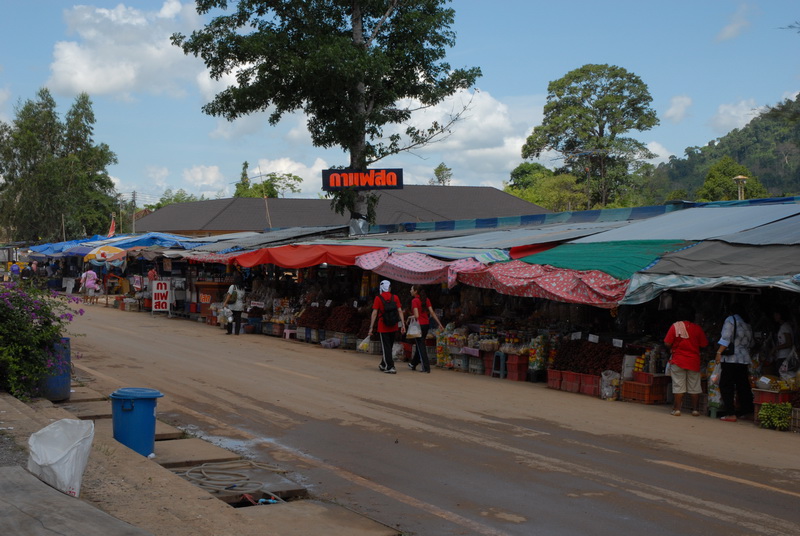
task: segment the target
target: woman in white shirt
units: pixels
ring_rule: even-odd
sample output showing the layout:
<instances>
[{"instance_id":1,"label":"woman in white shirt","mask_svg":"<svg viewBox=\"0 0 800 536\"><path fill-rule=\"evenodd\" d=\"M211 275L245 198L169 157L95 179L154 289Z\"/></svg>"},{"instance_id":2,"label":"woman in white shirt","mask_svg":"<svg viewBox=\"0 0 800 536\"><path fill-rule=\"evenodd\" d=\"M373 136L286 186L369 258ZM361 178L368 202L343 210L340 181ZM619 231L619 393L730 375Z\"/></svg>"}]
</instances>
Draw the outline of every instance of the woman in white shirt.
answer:
<instances>
[{"instance_id":1,"label":"woman in white shirt","mask_svg":"<svg viewBox=\"0 0 800 536\"><path fill-rule=\"evenodd\" d=\"M233 321L227 323L226 330L226 334L230 335L232 332L236 335L240 333L242 313L244 309L244 300L245 292L242 274L238 271L234 273L233 283L229 288L223 303L223 308L229 305L230 310L232 311Z\"/></svg>"},{"instance_id":2,"label":"woman in white shirt","mask_svg":"<svg viewBox=\"0 0 800 536\"><path fill-rule=\"evenodd\" d=\"M752 328L746 320L744 308L741 304L735 303L730 306L730 315L724 320L715 361L721 364L720 393L724 403L726 415L720 418L724 421L735 422L739 418L752 413L754 409L753 396L749 378L749 367L751 363L750 349L753 343ZM731 346L733 351L729 353Z\"/></svg>"}]
</instances>

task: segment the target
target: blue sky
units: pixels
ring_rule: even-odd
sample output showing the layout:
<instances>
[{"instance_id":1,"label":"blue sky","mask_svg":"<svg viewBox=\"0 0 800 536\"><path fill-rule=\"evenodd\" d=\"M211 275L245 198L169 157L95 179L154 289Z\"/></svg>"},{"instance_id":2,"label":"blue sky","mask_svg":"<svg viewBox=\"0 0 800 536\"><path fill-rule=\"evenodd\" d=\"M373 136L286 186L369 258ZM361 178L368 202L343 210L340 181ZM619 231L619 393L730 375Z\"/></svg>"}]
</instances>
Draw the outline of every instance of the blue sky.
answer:
<instances>
[{"instance_id":1,"label":"blue sky","mask_svg":"<svg viewBox=\"0 0 800 536\"><path fill-rule=\"evenodd\" d=\"M797 0L563 0L559 2L532 0L455 0L457 43L447 56L453 67L479 66L483 72L475 93L454 96L455 104L472 99L472 109L450 137L425 149L383 160L379 167L403 167L407 184L425 184L441 161L453 169L453 184L501 186L521 161L520 149L531 129L541 121L548 83L587 63L605 63L620 66L642 78L649 88L661 126L635 135L664 161L671 155L682 156L685 147L703 145L750 121L761 107L794 97L800 89L800 33L783 28L800 19ZM0 0L0 121L11 122L17 103L34 98L39 88L49 87L63 115L81 90L90 94L96 116L95 141L108 144L120 161L109 169L119 191L128 197L135 190L139 204L156 201L167 187L209 197L230 196L244 161L250 162L250 174L287 171L304 178L302 197L317 197L321 192L321 169L347 164L347 155L339 149L323 150L312 146L301 113L286 117L277 127L270 127L262 113L232 123L204 115L199 109L222 87L209 79L201 62L168 43L172 32L188 33L203 24L192 3L175 0L100 1ZM542 155L541 163L551 168L559 164L554 155ZM442 114L455 105L450 101L431 113Z\"/></svg>"}]
</instances>

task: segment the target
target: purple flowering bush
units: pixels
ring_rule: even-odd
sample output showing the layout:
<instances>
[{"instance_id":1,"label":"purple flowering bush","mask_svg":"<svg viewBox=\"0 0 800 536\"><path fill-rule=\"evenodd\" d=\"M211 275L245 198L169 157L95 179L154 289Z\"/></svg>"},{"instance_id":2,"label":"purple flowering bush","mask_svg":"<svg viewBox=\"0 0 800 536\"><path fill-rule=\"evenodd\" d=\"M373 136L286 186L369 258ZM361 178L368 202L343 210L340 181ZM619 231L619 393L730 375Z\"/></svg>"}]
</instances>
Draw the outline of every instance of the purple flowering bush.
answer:
<instances>
[{"instance_id":1,"label":"purple flowering bush","mask_svg":"<svg viewBox=\"0 0 800 536\"><path fill-rule=\"evenodd\" d=\"M69 363L60 357L54 347L65 335L67 326L75 314L83 315L83 310L74 311L69 307L69 303L56 298L55 295L18 281L0 283L0 388L17 397L24 398L36 396L42 381L45 377L63 372L69 367ZM79 303L79 299L75 297L74 302Z\"/></svg>"}]
</instances>

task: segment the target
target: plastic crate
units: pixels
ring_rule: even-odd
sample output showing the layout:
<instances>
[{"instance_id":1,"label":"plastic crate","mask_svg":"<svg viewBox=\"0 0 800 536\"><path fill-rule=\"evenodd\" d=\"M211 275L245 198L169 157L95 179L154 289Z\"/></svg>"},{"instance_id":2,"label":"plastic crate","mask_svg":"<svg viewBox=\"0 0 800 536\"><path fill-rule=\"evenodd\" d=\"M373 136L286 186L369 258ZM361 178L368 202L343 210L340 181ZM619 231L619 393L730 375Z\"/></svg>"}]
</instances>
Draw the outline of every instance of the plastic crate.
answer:
<instances>
[{"instance_id":1,"label":"plastic crate","mask_svg":"<svg viewBox=\"0 0 800 536\"><path fill-rule=\"evenodd\" d=\"M527 359L522 363L517 363L507 364L507 372L506 379L514 381L527 381Z\"/></svg>"},{"instance_id":2,"label":"plastic crate","mask_svg":"<svg viewBox=\"0 0 800 536\"><path fill-rule=\"evenodd\" d=\"M621 387L621 397L623 400L639 402L647 404L665 404L667 401L667 392L666 385L653 385L630 381L625 381Z\"/></svg>"},{"instance_id":3,"label":"plastic crate","mask_svg":"<svg viewBox=\"0 0 800 536\"><path fill-rule=\"evenodd\" d=\"M557 370L551 369L547 369L547 387L552 389L561 390L562 372Z\"/></svg>"},{"instance_id":4,"label":"plastic crate","mask_svg":"<svg viewBox=\"0 0 800 536\"><path fill-rule=\"evenodd\" d=\"M579 389L579 393L591 396L598 397L600 396L600 376L591 375L585 374L581 374L581 381Z\"/></svg>"},{"instance_id":5,"label":"plastic crate","mask_svg":"<svg viewBox=\"0 0 800 536\"><path fill-rule=\"evenodd\" d=\"M671 376L663 374L656 374L638 371L633 371L633 382L643 383L651 385L665 385L671 383Z\"/></svg>"},{"instance_id":6,"label":"plastic crate","mask_svg":"<svg viewBox=\"0 0 800 536\"><path fill-rule=\"evenodd\" d=\"M453 358L453 369L460 371L469 371L469 356L460 353L458 354L451 354Z\"/></svg>"},{"instance_id":7,"label":"plastic crate","mask_svg":"<svg viewBox=\"0 0 800 536\"><path fill-rule=\"evenodd\" d=\"M278 323L273 323L272 328L272 335L278 337L282 337L286 325Z\"/></svg>"},{"instance_id":8,"label":"plastic crate","mask_svg":"<svg viewBox=\"0 0 800 536\"><path fill-rule=\"evenodd\" d=\"M491 374L495 352L493 351L480 351L479 354L483 362L484 370L484 375L491 375Z\"/></svg>"},{"instance_id":9,"label":"plastic crate","mask_svg":"<svg viewBox=\"0 0 800 536\"><path fill-rule=\"evenodd\" d=\"M296 339L301 342L306 342L309 336L310 332L306 327L299 326L295 329L297 330L296 335Z\"/></svg>"},{"instance_id":10,"label":"plastic crate","mask_svg":"<svg viewBox=\"0 0 800 536\"><path fill-rule=\"evenodd\" d=\"M793 408L791 418L790 427L790 431L795 432L800 432L800 408Z\"/></svg>"},{"instance_id":11,"label":"plastic crate","mask_svg":"<svg viewBox=\"0 0 800 536\"><path fill-rule=\"evenodd\" d=\"M523 362L527 368L528 360L528 355L521 356L518 354L507 354L507 363L512 365L523 364Z\"/></svg>"},{"instance_id":12,"label":"plastic crate","mask_svg":"<svg viewBox=\"0 0 800 536\"><path fill-rule=\"evenodd\" d=\"M469 356L469 372L475 374L483 375L485 372L485 366L483 358L473 356Z\"/></svg>"},{"instance_id":13,"label":"plastic crate","mask_svg":"<svg viewBox=\"0 0 800 536\"><path fill-rule=\"evenodd\" d=\"M377 355L381 355L382 353L382 346L381 341L370 341L369 349L369 353L372 354Z\"/></svg>"},{"instance_id":14,"label":"plastic crate","mask_svg":"<svg viewBox=\"0 0 800 536\"><path fill-rule=\"evenodd\" d=\"M793 394L792 392L779 392L757 389L753 389L754 403L762 404L765 403L778 403L791 402Z\"/></svg>"},{"instance_id":15,"label":"plastic crate","mask_svg":"<svg viewBox=\"0 0 800 536\"><path fill-rule=\"evenodd\" d=\"M568 371L562 371L561 390L576 393L580 392L580 388L581 378L582 374L574 372Z\"/></svg>"}]
</instances>

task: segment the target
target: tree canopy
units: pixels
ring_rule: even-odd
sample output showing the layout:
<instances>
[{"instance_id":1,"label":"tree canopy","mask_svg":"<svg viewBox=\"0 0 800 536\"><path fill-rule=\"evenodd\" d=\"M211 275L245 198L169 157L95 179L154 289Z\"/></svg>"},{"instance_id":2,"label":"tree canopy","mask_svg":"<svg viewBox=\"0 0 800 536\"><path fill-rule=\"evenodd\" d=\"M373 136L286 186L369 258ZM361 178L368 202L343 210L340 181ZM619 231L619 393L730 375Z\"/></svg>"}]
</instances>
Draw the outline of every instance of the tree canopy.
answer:
<instances>
[{"instance_id":1,"label":"tree canopy","mask_svg":"<svg viewBox=\"0 0 800 536\"><path fill-rule=\"evenodd\" d=\"M543 123L535 127L522 149L522 157L527 159L539 157L546 151L556 151L565 160L564 168L584 183L587 192L586 207L607 205L627 179L630 164L638 160L655 157L644 144L626 135L631 131L646 131L659 124L655 111L649 106L652 100L647 85L637 76L618 66L588 64L567 73L564 77L549 83Z\"/></svg>"},{"instance_id":2,"label":"tree canopy","mask_svg":"<svg viewBox=\"0 0 800 536\"><path fill-rule=\"evenodd\" d=\"M117 162L116 156L106 144L93 142L95 118L90 97L84 93L78 94L62 122L56 109L56 103L47 89L41 89L34 100L28 100L15 107L15 117L11 124L0 123L0 223L12 240L37 241L52 241L77 238L89 235L107 232L117 201L113 183L108 175L107 167Z\"/></svg>"},{"instance_id":3,"label":"tree canopy","mask_svg":"<svg viewBox=\"0 0 800 536\"><path fill-rule=\"evenodd\" d=\"M233 73L237 82L216 95L203 109L205 113L233 120L257 111L269 111L269 123L275 125L284 115L301 109L308 117L307 124L314 146L341 148L349 154L348 169L365 172L367 166L390 155L424 145L447 133L462 111L441 122L435 121L421 128L409 123L414 111L434 106L460 90L470 88L481 72L478 68L454 69L444 61L446 47L454 45L454 10L444 7L450 0L261 0L238 1L230 14L216 15L204 28L186 36L176 33L171 40L186 53L201 57L216 80ZM374 221L375 198L349 189L333 194L332 206L338 213L359 213ZM197 12L203 14L229 9L228 0L197 0Z\"/></svg>"},{"instance_id":4,"label":"tree canopy","mask_svg":"<svg viewBox=\"0 0 800 536\"><path fill-rule=\"evenodd\" d=\"M447 166L442 161L434 170L434 177L429 180L429 185L436 185L449 186L452 180L453 172L452 174L452 169Z\"/></svg>"},{"instance_id":5,"label":"tree canopy","mask_svg":"<svg viewBox=\"0 0 800 536\"><path fill-rule=\"evenodd\" d=\"M697 193L695 198L699 201L715 201L738 200L738 184L734 181L734 177L742 176L747 178L744 187L744 199L768 197L768 193L756 177L744 166L737 163L731 157L727 156L722 158L711 166L708 172L702 188Z\"/></svg>"},{"instance_id":6,"label":"tree canopy","mask_svg":"<svg viewBox=\"0 0 800 536\"><path fill-rule=\"evenodd\" d=\"M145 208L155 211L168 205L178 203L202 201L206 200L204 195L197 197L196 195L188 193L182 189L175 191L171 188L167 188L162 195L159 201L155 204L145 205Z\"/></svg>"},{"instance_id":7,"label":"tree canopy","mask_svg":"<svg viewBox=\"0 0 800 536\"><path fill-rule=\"evenodd\" d=\"M263 179L259 182L252 182L247 173L248 165L246 161L243 165L242 174L240 180L236 185L234 197L260 197L272 198L283 197L288 190L294 193L300 192L300 185L304 179L291 173L281 173L271 172L265 175L257 177Z\"/></svg>"}]
</instances>

